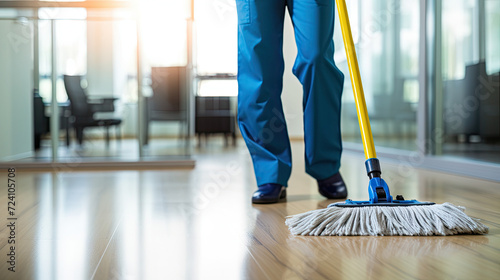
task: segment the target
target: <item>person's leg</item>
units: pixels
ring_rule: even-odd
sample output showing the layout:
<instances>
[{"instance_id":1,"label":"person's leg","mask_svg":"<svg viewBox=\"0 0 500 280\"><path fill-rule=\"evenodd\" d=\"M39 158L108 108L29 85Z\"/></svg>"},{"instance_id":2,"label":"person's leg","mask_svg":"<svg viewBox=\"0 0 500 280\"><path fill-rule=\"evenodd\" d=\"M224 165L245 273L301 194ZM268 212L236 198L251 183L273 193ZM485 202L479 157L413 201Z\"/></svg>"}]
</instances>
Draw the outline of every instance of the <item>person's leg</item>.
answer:
<instances>
[{"instance_id":1,"label":"person's leg","mask_svg":"<svg viewBox=\"0 0 500 280\"><path fill-rule=\"evenodd\" d=\"M289 140L281 102L282 80L284 65L282 50L283 42L283 27L285 8L285 0L237 0L238 22L238 118L240 130L252 157L258 187L269 183L286 186L291 172L291 153Z\"/></svg>"},{"instance_id":2,"label":"person's leg","mask_svg":"<svg viewBox=\"0 0 500 280\"><path fill-rule=\"evenodd\" d=\"M319 181L330 178L337 173L340 167L340 160L342 148L340 125L341 103L341 97L343 88L344 76L336 66L333 59L334 50L333 35L335 9L333 0L288 0L289 11L294 25L296 43L298 48L298 54L293 69L294 73L303 85L304 134L305 140L305 158L306 172Z\"/></svg>"}]
</instances>

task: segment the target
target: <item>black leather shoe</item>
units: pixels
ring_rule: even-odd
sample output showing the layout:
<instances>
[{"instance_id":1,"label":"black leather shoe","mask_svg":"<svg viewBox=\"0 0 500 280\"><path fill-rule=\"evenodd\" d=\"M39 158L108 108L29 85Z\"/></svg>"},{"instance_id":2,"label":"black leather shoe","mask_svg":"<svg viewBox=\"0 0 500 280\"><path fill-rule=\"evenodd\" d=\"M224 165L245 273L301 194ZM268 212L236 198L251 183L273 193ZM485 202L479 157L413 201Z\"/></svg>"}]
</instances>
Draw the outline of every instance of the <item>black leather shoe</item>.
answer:
<instances>
[{"instance_id":1,"label":"black leather shoe","mask_svg":"<svg viewBox=\"0 0 500 280\"><path fill-rule=\"evenodd\" d=\"M318 185L319 193L325 197L331 199L342 199L347 197L347 188L339 172L334 175L326 179L322 180L318 180Z\"/></svg>"},{"instance_id":2,"label":"black leather shoe","mask_svg":"<svg viewBox=\"0 0 500 280\"><path fill-rule=\"evenodd\" d=\"M257 191L255 191L252 197L252 203L261 204L277 203L281 199L287 198L286 197L286 187L282 186L278 184L268 183L270 184L266 184L259 186Z\"/></svg>"}]
</instances>

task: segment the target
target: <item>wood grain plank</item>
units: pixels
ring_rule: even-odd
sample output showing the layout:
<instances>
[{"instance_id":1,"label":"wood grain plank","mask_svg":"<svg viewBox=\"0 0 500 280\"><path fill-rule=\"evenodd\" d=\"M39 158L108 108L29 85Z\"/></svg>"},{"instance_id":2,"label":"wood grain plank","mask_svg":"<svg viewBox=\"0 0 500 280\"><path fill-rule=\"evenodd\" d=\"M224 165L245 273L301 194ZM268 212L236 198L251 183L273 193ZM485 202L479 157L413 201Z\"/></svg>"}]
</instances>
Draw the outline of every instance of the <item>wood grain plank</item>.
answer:
<instances>
[{"instance_id":1,"label":"wood grain plank","mask_svg":"<svg viewBox=\"0 0 500 280\"><path fill-rule=\"evenodd\" d=\"M397 161L384 164L384 175L394 192L412 198L442 203L447 201L466 207L466 213L481 220L490 227L490 234L482 236L418 237L304 237L291 235L284 223L286 216L324 207L335 201L322 198L317 192L316 182L303 172L302 146L294 142L293 149L295 166L290 180L286 202L270 205L251 205L250 198L255 186L252 164L243 146L197 154L197 166L192 170L159 170L96 171L51 173L22 171L18 172L19 227L17 233L19 246L16 250L19 271L10 275L4 260L9 249L6 242L9 232L5 226L0 228L0 279L91 279L187 279L497 279L500 271L500 187L498 183L413 168L403 174ZM367 181L364 174L362 155L344 153L341 170L349 188L351 199L367 199ZM0 193L0 205L6 205L6 191ZM6 173L3 169L0 173L0 182L6 182ZM0 220L6 222L6 211L0 211Z\"/></svg>"}]
</instances>

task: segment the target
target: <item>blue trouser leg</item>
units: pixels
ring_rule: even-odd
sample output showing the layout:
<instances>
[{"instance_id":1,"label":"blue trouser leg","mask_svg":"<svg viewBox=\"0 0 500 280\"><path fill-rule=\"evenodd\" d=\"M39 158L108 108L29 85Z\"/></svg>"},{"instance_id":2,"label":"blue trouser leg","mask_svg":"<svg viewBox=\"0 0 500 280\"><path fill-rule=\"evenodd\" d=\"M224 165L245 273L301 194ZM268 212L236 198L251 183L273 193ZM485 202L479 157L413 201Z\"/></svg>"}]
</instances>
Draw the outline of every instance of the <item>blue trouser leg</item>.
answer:
<instances>
[{"instance_id":1,"label":"blue trouser leg","mask_svg":"<svg viewBox=\"0 0 500 280\"><path fill-rule=\"evenodd\" d=\"M341 97L343 89L344 75L336 66L333 59L334 50L333 37L335 8L333 0L289 0L288 5L295 32L295 37L298 50L298 54L293 69L294 73L303 85L304 134L305 142L305 158L306 172L316 179L325 179L337 173L340 167L340 160L342 149L342 144L340 127Z\"/></svg>"},{"instance_id":2,"label":"blue trouser leg","mask_svg":"<svg viewBox=\"0 0 500 280\"><path fill-rule=\"evenodd\" d=\"M276 183L286 186L291 172L291 154L289 140L281 102L282 80L284 65L282 50L283 42L283 27L285 8L285 0L237 0L238 18L238 118L240 130L252 157L257 184Z\"/></svg>"},{"instance_id":3,"label":"blue trouser leg","mask_svg":"<svg viewBox=\"0 0 500 280\"><path fill-rule=\"evenodd\" d=\"M340 100L343 84L343 75L333 64L333 0L237 0L238 16L238 83L239 87L238 102L238 119L241 132L251 154L258 185L269 183L277 183L286 186L291 172L291 151L281 102L282 80L284 66L282 50L283 38L283 26L285 7L288 4L295 30L298 54L294 68L294 72L304 86L304 127L306 147L306 171L316 179L322 179L330 176L338 171L340 164L341 145L340 132Z\"/></svg>"}]
</instances>

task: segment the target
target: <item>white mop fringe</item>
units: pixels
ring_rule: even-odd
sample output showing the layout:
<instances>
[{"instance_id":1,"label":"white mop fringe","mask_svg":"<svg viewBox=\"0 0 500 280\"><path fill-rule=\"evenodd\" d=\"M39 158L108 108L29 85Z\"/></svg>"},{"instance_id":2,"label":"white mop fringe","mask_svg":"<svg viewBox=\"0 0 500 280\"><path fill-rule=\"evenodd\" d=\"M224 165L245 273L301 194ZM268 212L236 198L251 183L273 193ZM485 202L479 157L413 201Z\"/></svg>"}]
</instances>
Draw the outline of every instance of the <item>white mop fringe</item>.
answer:
<instances>
[{"instance_id":1,"label":"white mop fringe","mask_svg":"<svg viewBox=\"0 0 500 280\"><path fill-rule=\"evenodd\" d=\"M381 206L359 207L331 207L286 217L286 224L293 235L329 236L333 235L342 236L360 235L385 236L401 235L410 236L422 236L468 234L488 234L489 228L474 218L469 217L464 212L466 208L448 203L425 206L413 206L395 207Z\"/></svg>"}]
</instances>

